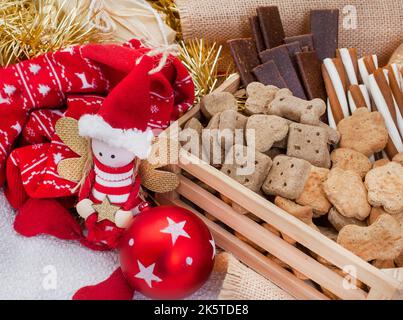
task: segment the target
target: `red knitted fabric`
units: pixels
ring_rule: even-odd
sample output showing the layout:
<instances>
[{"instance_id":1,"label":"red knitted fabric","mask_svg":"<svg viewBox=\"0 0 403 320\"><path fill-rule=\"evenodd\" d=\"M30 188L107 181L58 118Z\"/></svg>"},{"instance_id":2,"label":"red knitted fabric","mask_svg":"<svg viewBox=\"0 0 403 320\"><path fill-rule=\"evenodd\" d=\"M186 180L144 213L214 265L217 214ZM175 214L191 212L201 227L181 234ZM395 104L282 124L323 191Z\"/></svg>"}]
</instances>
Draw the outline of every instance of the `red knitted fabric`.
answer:
<instances>
[{"instance_id":1,"label":"red knitted fabric","mask_svg":"<svg viewBox=\"0 0 403 320\"><path fill-rule=\"evenodd\" d=\"M6 180L5 193L11 205L18 210L15 225L16 230L22 234L28 236L45 233L64 239L80 239L82 243L95 249L104 249L82 237L80 226L67 209L66 204L71 206L77 201L76 184L60 177L57 172L57 165L60 160L78 156L67 147L55 133L55 124L60 117L67 116L79 119L82 115L97 113L109 91L118 85L133 67L137 58L145 54L150 49L142 48L139 41L133 40L123 45L94 45L78 46L47 54L0 70L0 187ZM173 96L170 120L175 120L192 105L194 98L194 86L186 69L177 58L170 57L164 68L154 76L163 79L172 86ZM128 202L122 209L128 210L139 203L136 192L131 192ZM99 225L94 217L86 221L87 228L96 230ZM152 117L149 124L152 128L158 127L165 128L168 124L157 124ZM96 232L92 232L95 242L105 236L95 236ZM155 65L160 61L157 55L153 60ZM153 92L158 94L160 88L152 88ZM157 111L154 119L158 119Z\"/></svg>"}]
</instances>

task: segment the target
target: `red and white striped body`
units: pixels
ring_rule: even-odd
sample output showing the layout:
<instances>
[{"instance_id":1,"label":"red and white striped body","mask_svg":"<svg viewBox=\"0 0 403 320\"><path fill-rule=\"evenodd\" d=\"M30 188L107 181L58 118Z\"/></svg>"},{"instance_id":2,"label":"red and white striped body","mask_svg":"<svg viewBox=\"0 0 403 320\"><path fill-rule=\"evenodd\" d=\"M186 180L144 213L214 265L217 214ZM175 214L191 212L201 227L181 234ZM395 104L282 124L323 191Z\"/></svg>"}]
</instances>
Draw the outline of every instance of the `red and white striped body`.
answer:
<instances>
[{"instance_id":1,"label":"red and white striped body","mask_svg":"<svg viewBox=\"0 0 403 320\"><path fill-rule=\"evenodd\" d=\"M109 167L101 163L96 159L94 159L94 163L95 181L89 198L95 203L101 203L107 195L111 203L122 207L128 200L133 187L133 178L134 162L120 168L115 168Z\"/></svg>"}]
</instances>

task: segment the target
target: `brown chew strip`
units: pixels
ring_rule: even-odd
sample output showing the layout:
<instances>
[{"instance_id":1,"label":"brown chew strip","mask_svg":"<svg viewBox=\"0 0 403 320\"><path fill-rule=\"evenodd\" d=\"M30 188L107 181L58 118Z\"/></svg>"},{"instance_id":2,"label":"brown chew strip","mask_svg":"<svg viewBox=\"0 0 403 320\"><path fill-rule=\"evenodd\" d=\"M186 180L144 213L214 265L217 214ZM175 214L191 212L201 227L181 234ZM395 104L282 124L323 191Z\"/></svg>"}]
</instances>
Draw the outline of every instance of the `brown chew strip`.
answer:
<instances>
[{"instance_id":1,"label":"brown chew strip","mask_svg":"<svg viewBox=\"0 0 403 320\"><path fill-rule=\"evenodd\" d=\"M260 24L261 31L262 33L266 48L273 48L283 44L284 39L285 35L280 15L279 10L277 6L266 6L257 8L257 13Z\"/></svg>"},{"instance_id":2,"label":"brown chew strip","mask_svg":"<svg viewBox=\"0 0 403 320\"><path fill-rule=\"evenodd\" d=\"M293 42L291 43L285 44L285 45L287 49L291 60L293 64L295 69L297 70L296 56L295 56L297 52L301 52L302 50L299 44L299 42Z\"/></svg>"},{"instance_id":3,"label":"brown chew strip","mask_svg":"<svg viewBox=\"0 0 403 320\"><path fill-rule=\"evenodd\" d=\"M326 93L322 76L321 69L321 64L318 58L317 59L316 51L311 51L309 52L302 52L296 53L296 59L299 71L308 99L311 100L315 98L319 98L326 101Z\"/></svg>"},{"instance_id":4,"label":"brown chew strip","mask_svg":"<svg viewBox=\"0 0 403 320\"><path fill-rule=\"evenodd\" d=\"M364 107L368 108L367 104L359 86L360 85L351 85L349 88L351 95L355 104L356 108Z\"/></svg>"},{"instance_id":5,"label":"brown chew strip","mask_svg":"<svg viewBox=\"0 0 403 320\"><path fill-rule=\"evenodd\" d=\"M403 115L403 94L399 87L397 80L393 71L393 68L390 66L388 66L387 69L389 71L388 74L389 84L396 102L401 114Z\"/></svg>"},{"instance_id":6,"label":"brown chew strip","mask_svg":"<svg viewBox=\"0 0 403 320\"><path fill-rule=\"evenodd\" d=\"M234 60L242 81L243 85L246 86L250 83L255 81L255 78L252 72L253 69L260 64L256 49L255 42L250 38L244 38L242 39L236 39L228 41L231 53Z\"/></svg>"},{"instance_id":7,"label":"brown chew strip","mask_svg":"<svg viewBox=\"0 0 403 320\"><path fill-rule=\"evenodd\" d=\"M332 59L335 66L342 82L345 94L347 91L347 89L349 85L349 82L347 74L344 68L344 66L342 60L338 58L333 58L335 59Z\"/></svg>"},{"instance_id":8,"label":"brown chew strip","mask_svg":"<svg viewBox=\"0 0 403 320\"><path fill-rule=\"evenodd\" d=\"M360 83L359 75L358 58L357 49L355 48L349 48L348 51L352 61L355 73ZM336 52L336 57L341 59L341 57L339 49L337 49Z\"/></svg>"},{"instance_id":9,"label":"brown chew strip","mask_svg":"<svg viewBox=\"0 0 403 320\"><path fill-rule=\"evenodd\" d=\"M388 108L393 121L397 128L397 118L396 111L394 107L394 103L393 96L385 75L383 69L379 68L374 71L373 74L377 84L380 90ZM398 151L395 146L390 136L389 135L387 146L386 144L385 151L390 159L399 152Z\"/></svg>"},{"instance_id":10,"label":"brown chew strip","mask_svg":"<svg viewBox=\"0 0 403 320\"><path fill-rule=\"evenodd\" d=\"M263 37L260 26L259 20L257 16L254 16L249 18L249 21L252 32L252 35L255 42L256 47L258 52L264 51L266 49Z\"/></svg>"},{"instance_id":11,"label":"brown chew strip","mask_svg":"<svg viewBox=\"0 0 403 320\"><path fill-rule=\"evenodd\" d=\"M259 55L263 63L272 60L277 66L281 75L284 79L288 87L296 97L306 99L304 91L299 79L296 71L290 58L286 45L282 45L272 49L268 49L259 54Z\"/></svg>"},{"instance_id":12,"label":"brown chew strip","mask_svg":"<svg viewBox=\"0 0 403 320\"><path fill-rule=\"evenodd\" d=\"M286 37L284 40L285 44L293 43L293 42L297 41L301 47L309 47L309 50L314 50L313 39L313 35L311 34L303 34L305 35L301 35L290 37Z\"/></svg>"},{"instance_id":13,"label":"brown chew strip","mask_svg":"<svg viewBox=\"0 0 403 320\"><path fill-rule=\"evenodd\" d=\"M375 62L372 55L368 56L365 56L363 59L365 65L368 72L368 74L372 74L377 68L375 64Z\"/></svg>"},{"instance_id":14,"label":"brown chew strip","mask_svg":"<svg viewBox=\"0 0 403 320\"><path fill-rule=\"evenodd\" d=\"M394 105L394 101L391 89L390 88L383 70L382 68L378 68L380 69L376 69L373 73L375 79L384 99L389 110L389 111L394 123L395 123L396 127L398 127L397 116L396 111Z\"/></svg>"},{"instance_id":15,"label":"brown chew strip","mask_svg":"<svg viewBox=\"0 0 403 320\"><path fill-rule=\"evenodd\" d=\"M317 52L318 57L321 61L326 58L331 58L335 57L336 51L338 47L338 34L339 14L339 10L312 10L310 13L310 29L313 36L314 47Z\"/></svg>"},{"instance_id":16,"label":"brown chew strip","mask_svg":"<svg viewBox=\"0 0 403 320\"><path fill-rule=\"evenodd\" d=\"M285 44L286 47L289 53L290 57L294 57L297 52L301 52L302 50L301 46L300 46L299 42L295 41L295 42Z\"/></svg>"},{"instance_id":17,"label":"brown chew strip","mask_svg":"<svg viewBox=\"0 0 403 320\"><path fill-rule=\"evenodd\" d=\"M390 158L388 159L392 159L395 155L399 153L394 144L392 140L389 135L387 144L384 150L387 155Z\"/></svg>"},{"instance_id":18,"label":"brown chew strip","mask_svg":"<svg viewBox=\"0 0 403 320\"><path fill-rule=\"evenodd\" d=\"M279 88L288 88L276 65L273 60L271 60L253 69L253 73L254 73L258 81L264 84L265 85L273 85Z\"/></svg>"},{"instance_id":19,"label":"brown chew strip","mask_svg":"<svg viewBox=\"0 0 403 320\"><path fill-rule=\"evenodd\" d=\"M338 99L336 92L329 75L324 64L322 64L322 74L324 81L327 94L330 102L330 106L332 111L333 117L335 121L336 125L341 121L344 117L341 106Z\"/></svg>"}]
</instances>

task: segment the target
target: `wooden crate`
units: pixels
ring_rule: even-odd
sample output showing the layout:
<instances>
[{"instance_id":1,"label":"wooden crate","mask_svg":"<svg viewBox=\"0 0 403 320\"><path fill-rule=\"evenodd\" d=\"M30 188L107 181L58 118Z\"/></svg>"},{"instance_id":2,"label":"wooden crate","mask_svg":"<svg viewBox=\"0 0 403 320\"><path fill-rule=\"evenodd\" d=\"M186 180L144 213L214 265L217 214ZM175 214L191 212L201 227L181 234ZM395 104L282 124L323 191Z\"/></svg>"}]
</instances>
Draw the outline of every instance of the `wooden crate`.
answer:
<instances>
[{"instance_id":1,"label":"wooden crate","mask_svg":"<svg viewBox=\"0 0 403 320\"><path fill-rule=\"evenodd\" d=\"M329 299L319 290L319 286L327 290L341 299L403 299L403 268L397 269L381 270L373 266L292 216L261 196L251 191L208 164L203 162L182 148L179 152L179 164L171 166L172 171L180 175L180 184L175 192L157 195L157 199L162 204L172 204L187 208L200 217L209 227L218 246L231 253L248 266L267 278L297 299ZM344 277L339 275L334 269L317 261L304 250L290 244L247 216L235 212L232 207L210 192L200 186L195 179L202 181L222 195L227 197L288 236L307 249L341 269L347 268L355 271L356 278L368 287L368 291L358 288L352 289ZM302 274L312 281L311 283L302 280L256 249L235 236L228 229L235 231ZM234 92L239 88L239 77L234 75L216 90ZM196 107L178 121L180 126L200 111ZM207 212L220 222L216 223L206 218L203 212ZM185 170L186 176L182 175Z\"/></svg>"}]
</instances>

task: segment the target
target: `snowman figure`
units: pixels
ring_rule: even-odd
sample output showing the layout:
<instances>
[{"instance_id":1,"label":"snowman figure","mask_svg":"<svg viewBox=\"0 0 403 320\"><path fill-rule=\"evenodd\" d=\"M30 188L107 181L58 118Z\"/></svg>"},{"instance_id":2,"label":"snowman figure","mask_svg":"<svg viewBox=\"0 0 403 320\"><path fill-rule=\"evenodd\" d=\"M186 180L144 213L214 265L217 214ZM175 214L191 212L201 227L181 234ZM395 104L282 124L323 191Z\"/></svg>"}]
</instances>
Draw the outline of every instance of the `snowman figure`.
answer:
<instances>
[{"instance_id":1,"label":"snowman figure","mask_svg":"<svg viewBox=\"0 0 403 320\"><path fill-rule=\"evenodd\" d=\"M151 91L153 87L159 88L159 96L173 96L171 88L159 77L151 76L148 72L152 67L152 62L146 56L133 69L110 93L104 101L97 114L86 114L80 118L78 124L80 136L91 139L91 153L85 176L80 186L79 201L76 207L80 216L85 219L86 233L86 241L97 246L115 249L122 234L131 224L134 217L143 207L147 206L141 194L141 181L138 171L139 161L147 158L150 152L153 132L149 126L150 119L156 120L156 115L152 113L152 105L159 101L153 101ZM166 114L160 112L158 121L162 123L169 121L170 108L166 108Z\"/></svg>"}]
</instances>

